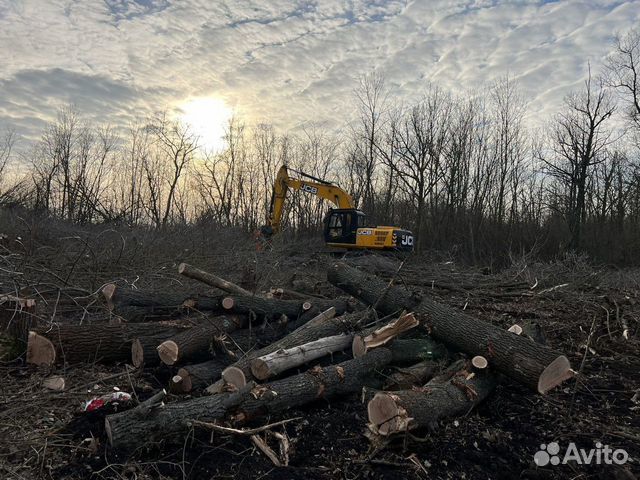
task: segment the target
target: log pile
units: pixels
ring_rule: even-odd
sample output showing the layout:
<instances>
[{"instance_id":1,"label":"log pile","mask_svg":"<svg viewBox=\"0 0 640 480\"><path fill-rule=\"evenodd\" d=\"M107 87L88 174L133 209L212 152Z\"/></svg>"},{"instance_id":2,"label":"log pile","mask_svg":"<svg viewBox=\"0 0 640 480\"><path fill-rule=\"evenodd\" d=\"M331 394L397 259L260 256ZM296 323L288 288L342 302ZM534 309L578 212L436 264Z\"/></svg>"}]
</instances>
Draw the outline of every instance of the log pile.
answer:
<instances>
[{"instance_id":1,"label":"log pile","mask_svg":"<svg viewBox=\"0 0 640 480\"><path fill-rule=\"evenodd\" d=\"M111 322L81 324L30 324L17 329L26 340L26 362L46 368L83 362L129 363L136 368L166 373L167 385L137 407L106 416L105 429L109 444L116 449L133 449L143 444L181 441L194 428L212 425L230 430L246 422L325 399L354 395L366 389L364 411L369 438L379 439L421 428L435 429L441 420L466 414L492 394L497 384L507 378L543 396L575 374L566 356L547 345L541 326L528 323L502 328L445 305L428 296L428 290L416 292L338 261L329 268L327 280L344 294L328 298L275 287L264 293L252 292L211 273L186 264L179 265L178 274L217 289L205 295L185 295L173 292L158 293L135 290L111 283L101 289L102 300L111 316ZM14 299L11 306L15 310L34 308Z\"/></svg>"}]
</instances>

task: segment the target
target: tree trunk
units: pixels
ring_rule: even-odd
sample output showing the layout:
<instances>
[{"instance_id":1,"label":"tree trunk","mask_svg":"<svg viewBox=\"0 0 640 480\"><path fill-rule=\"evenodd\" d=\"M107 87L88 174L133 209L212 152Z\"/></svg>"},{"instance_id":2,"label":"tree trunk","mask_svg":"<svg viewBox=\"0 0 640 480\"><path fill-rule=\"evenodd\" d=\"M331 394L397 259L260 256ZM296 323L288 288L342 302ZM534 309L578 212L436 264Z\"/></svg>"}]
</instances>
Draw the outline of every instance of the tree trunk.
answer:
<instances>
[{"instance_id":1,"label":"tree trunk","mask_svg":"<svg viewBox=\"0 0 640 480\"><path fill-rule=\"evenodd\" d=\"M133 339L143 336L155 336L167 338L185 329L179 327L148 323L146 324L128 324L110 325L106 324L92 325L59 325L55 324L49 328L41 328L29 332L27 352L27 363L52 366L57 361L63 361L67 363L94 362L110 362L129 361L131 357Z\"/></svg>"},{"instance_id":2,"label":"tree trunk","mask_svg":"<svg viewBox=\"0 0 640 480\"><path fill-rule=\"evenodd\" d=\"M290 321L296 319L301 315L314 308L324 311L332 307L334 307L338 316L347 311L348 303L345 299L328 300L316 299L311 299L302 301L298 300L286 300L270 299L254 296L227 296L222 301L222 307L229 312L243 314L253 314L260 318L265 317L273 319L283 315L287 316Z\"/></svg>"},{"instance_id":3,"label":"tree trunk","mask_svg":"<svg viewBox=\"0 0 640 480\"><path fill-rule=\"evenodd\" d=\"M110 445L115 448L135 448L165 439L175 439L189 430L188 421L195 420L212 422L223 418L229 409L237 405L248 396L251 389L248 387L237 392L218 395L201 397L187 401L162 405L147 412L142 412L136 408L107 416L105 420L105 428Z\"/></svg>"},{"instance_id":4,"label":"tree trunk","mask_svg":"<svg viewBox=\"0 0 640 480\"><path fill-rule=\"evenodd\" d=\"M373 386L380 386L381 380L375 376L376 371L389 363L392 358L391 352L383 347L371 351L362 357L322 368L315 367L306 372L269 383L257 388L256 396L249 396L239 407L235 420L245 420L259 416L277 413L309 403L321 398L327 398L359 392L364 385Z\"/></svg>"},{"instance_id":5,"label":"tree trunk","mask_svg":"<svg viewBox=\"0 0 640 480\"><path fill-rule=\"evenodd\" d=\"M567 357L553 350L506 331L425 297L418 304L416 296L399 287L390 287L378 278L367 275L342 263L338 263L331 268L328 275L330 282L367 303L376 304L376 308L384 313L392 313L404 308L413 311L434 338L471 356L480 355L485 357L495 369L543 394L574 375Z\"/></svg>"},{"instance_id":6,"label":"tree trunk","mask_svg":"<svg viewBox=\"0 0 640 480\"><path fill-rule=\"evenodd\" d=\"M188 296L172 293L161 292L163 293L146 292L122 288L112 284L107 284L102 290L108 309L115 314L131 322L154 319L159 320L174 317L191 309L199 311L222 311L221 303L222 297L202 296Z\"/></svg>"},{"instance_id":7,"label":"tree trunk","mask_svg":"<svg viewBox=\"0 0 640 480\"><path fill-rule=\"evenodd\" d=\"M470 366L465 366L448 380L443 382L436 378L427 383L424 387L392 392L378 392L368 404L369 429L375 434L385 436L403 432L416 428L427 427L434 428L441 419L465 414L488 396L496 385L496 377L490 372L473 372Z\"/></svg>"},{"instance_id":8,"label":"tree trunk","mask_svg":"<svg viewBox=\"0 0 640 480\"><path fill-rule=\"evenodd\" d=\"M266 355L270 354L279 350L283 350L305 344L319 339L344 333L352 333L358 324L366 319L368 314L360 312L339 317L332 318L322 314L317 317L280 340L251 353L232 365L242 371L247 379L252 379L251 368L251 360ZM206 389L208 393L217 393L221 391L224 385L224 381L220 380Z\"/></svg>"},{"instance_id":9,"label":"tree trunk","mask_svg":"<svg viewBox=\"0 0 640 480\"><path fill-rule=\"evenodd\" d=\"M334 336L327 337L298 346L287 349L278 350L270 354L259 357L251 361L251 371L254 377L260 380L265 380L278 374L322 357L328 354L343 350L352 344L353 339L353 335L349 334L342 334Z\"/></svg>"}]
</instances>

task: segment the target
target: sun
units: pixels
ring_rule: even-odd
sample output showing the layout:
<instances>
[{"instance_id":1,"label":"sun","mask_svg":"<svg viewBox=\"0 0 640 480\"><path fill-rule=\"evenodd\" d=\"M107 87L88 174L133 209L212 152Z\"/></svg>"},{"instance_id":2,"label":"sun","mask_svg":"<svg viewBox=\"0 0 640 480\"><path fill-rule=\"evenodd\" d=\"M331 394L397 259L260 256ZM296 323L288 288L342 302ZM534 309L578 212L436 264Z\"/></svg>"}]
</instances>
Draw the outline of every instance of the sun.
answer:
<instances>
[{"instance_id":1,"label":"sun","mask_svg":"<svg viewBox=\"0 0 640 480\"><path fill-rule=\"evenodd\" d=\"M213 97L199 97L192 98L179 106L180 118L199 138L199 144L207 150L211 150L218 151L223 149L225 129L233 115L233 111L222 99Z\"/></svg>"}]
</instances>

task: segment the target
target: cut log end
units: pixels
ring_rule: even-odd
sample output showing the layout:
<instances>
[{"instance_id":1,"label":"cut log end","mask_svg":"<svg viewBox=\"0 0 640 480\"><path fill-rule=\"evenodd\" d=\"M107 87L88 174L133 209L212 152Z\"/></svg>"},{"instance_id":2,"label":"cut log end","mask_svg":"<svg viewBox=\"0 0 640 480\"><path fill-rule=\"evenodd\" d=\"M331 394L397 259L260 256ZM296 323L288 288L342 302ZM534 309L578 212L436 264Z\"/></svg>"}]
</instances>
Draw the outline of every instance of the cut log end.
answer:
<instances>
[{"instance_id":1,"label":"cut log end","mask_svg":"<svg viewBox=\"0 0 640 480\"><path fill-rule=\"evenodd\" d=\"M115 284L112 283L105 285L102 290L102 293L107 303L107 307L111 312L114 308L113 298L115 294L117 288Z\"/></svg>"},{"instance_id":2,"label":"cut log end","mask_svg":"<svg viewBox=\"0 0 640 480\"><path fill-rule=\"evenodd\" d=\"M44 388L55 391L64 391L66 387L66 382L64 377L58 376L52 376L45 379L42 384Z\"/></svg>"},{"instance_id":3,"label":"cut log end","mask_svg":"<svg viewBox=\"0 0 640 480\"><path fill-rule=\"evenodd\" d=\"M162 362L167 365L174 365L178 361L179 353L179 347L175 342L171 340L167 340L159 345L157 348L158 354Z\"/></svg>"},{"instance_id":4,"label":"cut log end","mask_svg":"<svg viewBox=\"0 0 640 480\"><path fill-rule=\"evenodd\" d=\"M360 358L366 354L367 348L363 337L359 335L355 335L353 339L352 346L352 353L354 358Z\"/></svg>"},{"instance_id":5,"label":"cut log end","mask_svg":"<svg viewBox=\"0 0 640 480\"><path fill-rule=\"evenodd\" d=\"M471 363L474 368L479 370L483 370L487 368L488 367L488 363L487 359L483 356L476 356L472 358Z\"/></svg>"},{"instance_id":6,"label":"cut log end","mask_svg":"<svg viewBox=\"0 0 640 480\"><path fill-rule=\"evenodd\" d=\"M266 380L270 375L270 370L268 364L263 359L258 358L251 361L251 371L254 377L260 380Z\"/></svg>"},{"instance_id":7,"label":"cut log end","mask_svg":"<svg viewBox=\"0 0 640 480\"><path fill-rule=\"evenodd\" d=\"M395 395L383 392L379 392L369 402L367 407L369 423L370 428L377 434L386 436L399 432L408 430L410 418L408 418L406 410L397 404Z\"/></svg>"},{"instance_id":8,"label":"cut log end","mask_svg":"<svg viewBox=\"0 0 640 480\"><path fill-rule=\"evenodd\" d=\"M133 366L137 368L141 368L144 364L144 349L140 340L141 339L136 339L132 342L131 351L131 358Z\"/></svg>"},{"instance_id":9,"label":"cut log end","mask_svg":"<svg viewBox=\"0 0 640 480\"><path fill-rule=\"evenodd\" d=\"M573 377L575 373L571 368L570 363L567 357L563 355L558 357L551 363L547 366L539 377L537 389L539 393L544 394L562 383L566 380Z\"/></svg>"},{"instance_id":10,"label":"cut log end","mask_svg":"<svg viewBox=\"0 0 640 480\"><path fill-rule=\"evenodd\" d=\"M187 264L183 262L184 263L180 263L178 267L178 272L179 274L183 274L186 268L187 268Z\"/></svg>"},{"instance_id":11,"label":"cut log end","mask_svg":"<svg viewBox=\"0 0 640 480\"><path fill-rule=\"evenodd\" d=\"M308 301L304 301L306 302L303 302L302 307L303 311L307 311L311 309L312 307L312 303Z\"/></svg>"},{"instance_id":12,"label":"cut log end","mask_svg":"<svg viewBox=\"0 0 640 480\"><path fill-rule=\"evenodd\" d=\"M180 391L184 393L191 392L193 388L193 384L191 376L189 372L185 369L180 368L178 371L177 375L172 378L180 377Z\"/></svg>"},{"instance_id":13,"label":"cut log end","mask_svg":"<svg viewBox=\"0 0 640 480\"><path fill-rule=\"evenodd\" d=\"M238 389L243 388L246 384L246 377L241 369L233 366L231 366L222 371L222 378L226 384L232 385Z\"/></svg>"},{"instance_id":14,"label":"cut log end","mask_svg":"<svg viewBox=\"0 0 640 480\"><path fill-rule=\"evenodd\" d=\"M50 366L54 364L56 360L56 353L55 348L52 342L46 338L32 331L30 331L28 335L27 352L27 363L32 364Z\"/></svg>"},{"instance_id":15,"label":"cut log end","mask_svg":"<svg viewBox=\"0 0 640 480\"><path fill-rule=\"evenodd\" d=\"M229 297L225 297L222 301L222 305L224 309L229 310L233 308L235 303L233 298Z\"/></svg>"},{"instance_id":16,"label":"cut log end","mask_svg":"<svg viewBox=\"0 0 640 480\"><path fill-rule=\"evenodd\" d=\"M521 335L523 333L523 329L520 325L514 324L508 330L508 331L517 335Z\"/></svg>"}]
</instances>

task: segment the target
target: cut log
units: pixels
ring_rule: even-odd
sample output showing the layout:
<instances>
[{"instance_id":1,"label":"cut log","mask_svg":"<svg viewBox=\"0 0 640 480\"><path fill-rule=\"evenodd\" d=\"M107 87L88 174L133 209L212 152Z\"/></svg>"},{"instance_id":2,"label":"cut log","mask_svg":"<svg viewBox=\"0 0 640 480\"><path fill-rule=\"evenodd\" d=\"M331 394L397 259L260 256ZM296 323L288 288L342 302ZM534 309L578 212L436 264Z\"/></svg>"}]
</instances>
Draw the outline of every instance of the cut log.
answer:
<instances>
[{"instance_id":1,"label":"cut log","mask_svg":"<svg viewBox=\"0 0 640 480\"><path fill-rule=\"evenodd\" d=\"M267 355L279 350L284 350L311 342L319 339L344 333L351 333L360 323L365 321L370 314L366 312L360 312L339 317L333 318L328 314L332 312L326 312L319 315L314 319L305 324L283 338L265 347L252 352L233 364L237 368L241 369L247 379L253 378L251 371L251 361L256 358ZM213 394L220 392L224 386L224 381L219 381L209 386L206 390L208 393Z\"/></svg>"},{"instance_id":2,"label":"cut log","mask_svg":"<svg viewBox=\"0 0 640 480\"><path fill-rule=\"evenodd\" d=\"M178 268L178 273L187 277L201 282L232 294L252 296L252 293L235 284L203 270L197 268L185 263L181 263Z\"/></svg>"},{"instance_id":3,"label":"cut log","mask_svg":"<svg viewBox=\"0 0 640 480\"><path fill-rule=\"evenodd\" d=\"M401 316L397 319L364 335L360 334L354 336L352 346L353 357L357 358L364 355L370 350L387 344L399 335L417 326L419 323L413 314L409 313Z\"/></svg>"},{"instance_id":4,"label":"cut log","mask_svg":"<svg viewBox=\"0 0 640 480\"><path fill-rule=\"evenodd\" d=\"M105 429L110 445L115 448L135 448L166 440L177 440L179 436L189 431L189 421L193 419L210 422L223 418L229 409L239 404L249 394L252 384L248 386L240 391L213 396L206 396L186 401L166 404L160 408L151 409L147 415L139 415L135 408L130 410L110 415L105 418Z\"/></svg>"},{"instance_id":5,"label":"cut log","mask_svg":"<svg viewBox=\"0 0 640 480\"><path fill-rule=\"evenodd\" d=\"M327 337L295 347L280 350L264 356L259 357L251 361L251 370L254 377L260 380L264 380L277 375L282 372L289 370L329 354L343 350L353 342L353 336L349 334L342 334L334 336Z\"/></svg>"},{"instance_id":6,"label":"cut log","mask_svg":"<svg viewBox=\"0 0 640 480\"><path fill-rule=\"evenodd\" d=\"M157 348L157 353L162 362L167 365L174 365L179 362L188 361L202 361L211 357L212 342L215 336L221 333L217 327L213 326L198 326L179 333L163 342Z\"/></svg>"},{"instance_id":7,"label":"cut log","mask_svg":"<svg viewBox=\"0 0 640 480\"><path fill-rule=\"evenodd\" d=\"M195 390L199 390L205 388L213 382L221 377L222 372L227 366L225 363L215 359L206 362L185 366L179 369L176 375L170 380L169 390L173 393L188 393Z\"/></svg>"},{"instance_id":8,"label":"cut log","mask_svg":"<svg viewBox=\"0 0 640 480\"><path fill-rule=\"evenodd\" d=\"M543 394L572 377L574 373L566 356L549 348L508 332L498 327L425 297L420 300L416 295L401 288L393 286L389 287L387 282L361 272L342 263L337 263L329 270L328 279L335 285L368 304L376 304L378 310L384 313L392 313L402 309L411 310L428 329L430 335L450 346L471 356L482 355L499 371L519 382Z\"/></svg>"},{"instance_id":9,"label":"cut log","mask_svg":"<svg viewBox=\"0 0 640 480\"><path fill-rule=\"evenodd\" d=\"M102 324L80 325L61 325L55 324L48 329L43 328L29 332L29 336L27 348L27 363L50 366L57 362L64 361L68 363L95 362L114 362L130 360L132 352L132 341L141 336L157 336L167 338L184 329L179 327L152 323L146 324L122 324L118 325Z\"/></svg>"},{"instance_id":10,"label":"cut log","mask_svg":"<svg viewBox=\"0 0 640 480\"><path fill-rule=\"evenodd\" d=\"M272 382L267 385L257 387L251 382L237 392L202 397L182 402L171 403L152 410L147 415L141 416L136 413L135 409L107 416L105 420L105 428L110 444L115 448L133 448L164 440L180 443L189 430L189 422L193 420L212 422L230 417L236 421L243 421L264 415L277 413L309 403L322 398L327 398L359 392L364 384L379 385L380 381L375 375L376 370L388 364L392 357L391 352L385 348L379 348L360 358L322 368L316 367L304 373Z\"/></svg>"},{"instance_id":11,"label":"cut log","mask_svg":"<svg viewBox=\"0 0 640 480\"><path fill-rule=\"evenodd\" d=\"M131 322L150 320L160 320L174 317L181 314L190 309L201 311L221 311L221 297L199 295L191 297L179 294L163 292L158 293L127 289L112 284L108 284L101 290L108 308L111 312Z\"/></svg>"},{"instance_id":12,"label":"cut log","mask_svg":"<svg viewBox=\"0 0 640 480\"><path fill-rule=\"evenodd\" d=\"M496 376L488 372L471 373L468 369L463 369L446 382L440 383L435 379L426 384L423 388L391 392L378 392L368 404L367 410L369 422L368 427L376 435L386 436L404 432L416 428L427 427L434 428L440 419L465 414L488 396L496 385Z\"/></svg>"},{"instance_id":13,"label":"cut log","mask_svg":"<svg viewBox=\"0 0 640 480\"><path fill-rule=\"evenodd\" d=\"M140 337L133 340L132 345L132 363L135 367L139 368L143 366L153 366L158 365L161 361L158 350L159 346L164 342L170 340L165 333L160 335ZM179 338L183 333L188 337L197 335L197 332L208 331L215 332L211 335L220 335L220 332L234 332L240 327L247 326L249 322L246 317L237 317L220 316L209 318L188 329L182 329L175 336ZM208 357L209 347L213 337L207 337L210 339L200 352L189 358ZM193 334L189 334L192 330Z\"/></svg>"},{"instance_id":14,"label":"cut log","mask_svg":"<svg viewBox=\"0 0 640 480\"><path fill-rule=\"evenodd\" d=\"M306 372L278 380L257 388L253 395L248 397L239 407L236 419L245 420L264 415L277 413L306 404L321 398L327 398L359 392L363 386L379 387L382 382L375 372L388 364L392 358L391 352L383 347L371 351L365 356L322 368L315 367Z\"/></svg>"},{"instance_id":15,"label":"cut log","mask_svg":"<svg viewBox=\"0 0 640 480\"><path fill-rule=\"evenodd\" d=\"M295 300L288 300L270 299L254 296L228 296L222 299L222 308L229 312L243 314L253 314L260 318L268 318L275 319L285 314L289 319L295 319L312 308L319 309L323 311L333 307L338 315L347 311L349 305L346 299L327 300L317 299L303 301Z\"/></svg>"},{"instance_id":16,"label":"cut log","mask_svg":"<svg viewBox=\"0 0 640 480\"><path fill-rule=\"evenodd\" d=\"M387 377L384 387L387 390L397 390L410 389L415 385L422 385L432 377L437 372L440 367L437 362L425 360L413 365L403 368L399 368Z\"/></svg>"}]
</instances>

